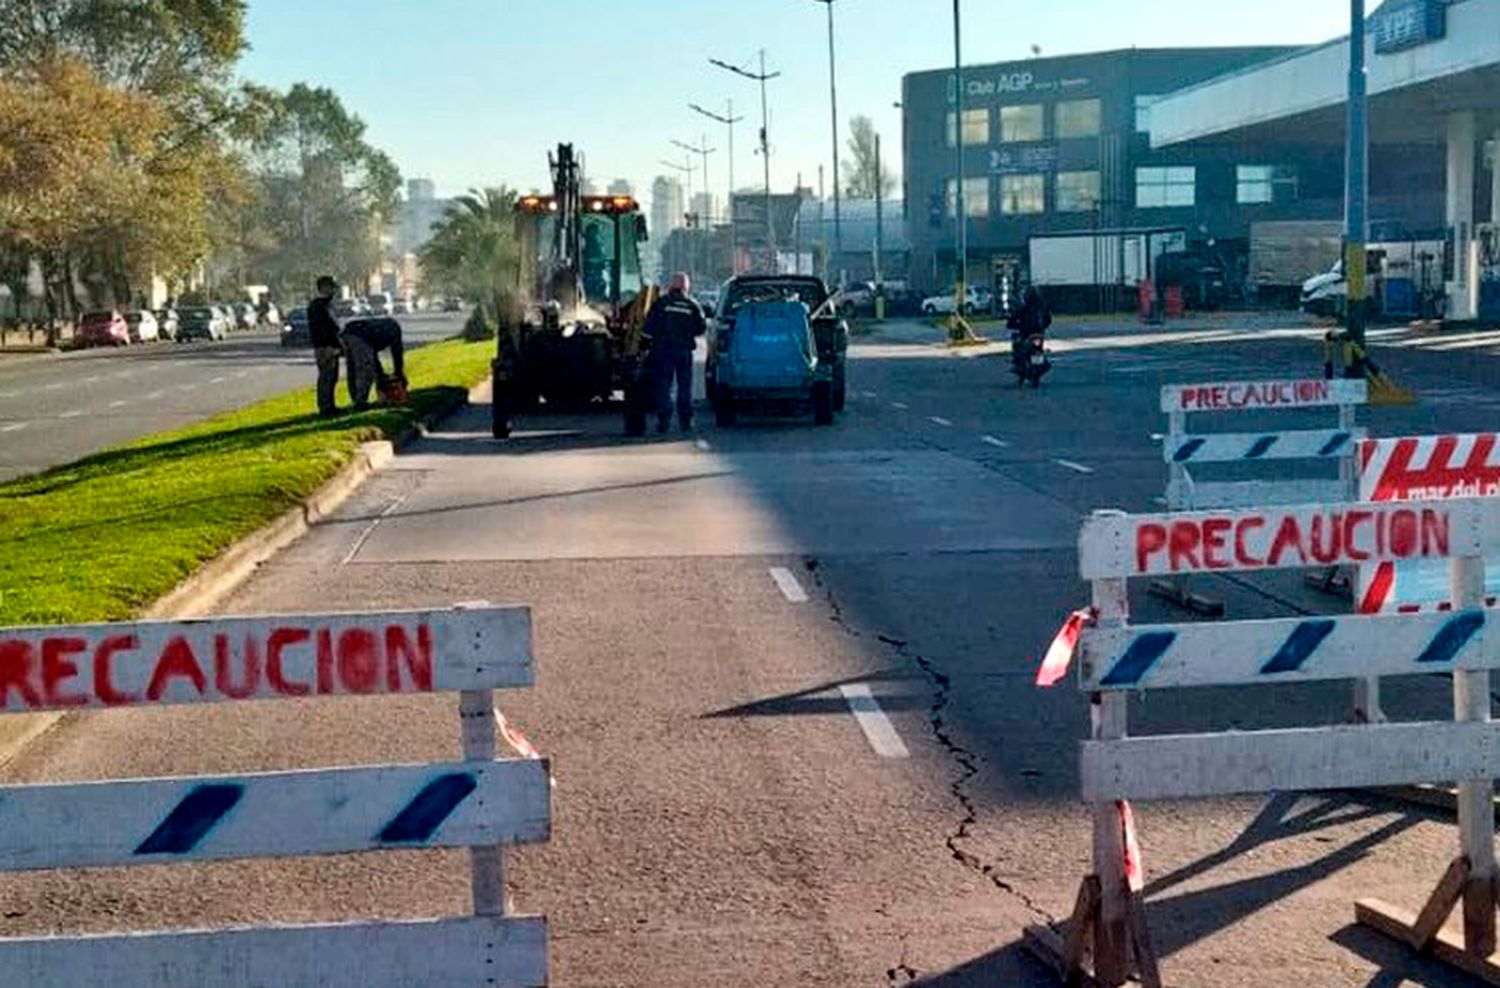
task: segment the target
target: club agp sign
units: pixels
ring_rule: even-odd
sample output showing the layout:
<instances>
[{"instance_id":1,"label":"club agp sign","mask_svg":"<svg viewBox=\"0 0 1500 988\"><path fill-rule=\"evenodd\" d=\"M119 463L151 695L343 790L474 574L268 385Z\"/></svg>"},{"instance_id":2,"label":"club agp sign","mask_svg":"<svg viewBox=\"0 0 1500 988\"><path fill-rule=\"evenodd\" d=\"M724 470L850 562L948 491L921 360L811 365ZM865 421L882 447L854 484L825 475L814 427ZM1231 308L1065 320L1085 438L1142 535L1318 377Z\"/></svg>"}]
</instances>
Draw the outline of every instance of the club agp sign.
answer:
<instances>
[{"instance_id":1,"label":"club agp sign","mask_svg":"<svg viewBox=\"0 0 1500 988\"><path fill-rule=\"evenodd\" d=\"M1235 570L1313 567L1389 560L1440 559L1477 550L1478 533L1473 514L1465 505L1359 504L1333 508L1317 507L1151 516L1095 515L1084 528L1080 554L1089 578L1166 575Z\"/></svg>"}]
</instances>

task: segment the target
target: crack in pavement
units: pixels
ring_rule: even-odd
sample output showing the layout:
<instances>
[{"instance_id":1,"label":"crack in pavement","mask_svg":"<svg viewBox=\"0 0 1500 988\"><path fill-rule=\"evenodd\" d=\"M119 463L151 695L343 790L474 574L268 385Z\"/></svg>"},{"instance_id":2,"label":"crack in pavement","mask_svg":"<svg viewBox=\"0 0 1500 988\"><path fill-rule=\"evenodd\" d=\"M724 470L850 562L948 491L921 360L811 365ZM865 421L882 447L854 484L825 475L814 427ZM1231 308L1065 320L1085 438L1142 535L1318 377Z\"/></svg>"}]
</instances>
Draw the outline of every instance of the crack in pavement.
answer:
<instances>
[{"instance_id":1,"label":"crack in pavement","mask_svg":"<svg viewBox=\"0 0 1500 988\"><path fill-rule=\"evenodd\" d=\"M959 767L960 771L948 788L965 813L957 828L946 837L945 844L954 860L983 876L996 888L1020 901L1026 909L1055 929L1060 921L1022 890L999 875L993 865L984 863L978 856L962 848L959 843L969 838L971 829L978 823L977 809L967 787L980 772L980 757L956 741L948 728L945 715L951 696L951 677L942 671L933 660L912 649L908 641L877 633L876 639L904 659L916 665L933 688L933 700L928 710L929 726L937 742ZM821 577L817 558L806 557L803 564L816 586L821 590L831 612L831 619L845 634L862 639L864 634L849 624L831 588ZM897 973L905 967L903 963L890 970Z\"/></svg>"}]
</instances>

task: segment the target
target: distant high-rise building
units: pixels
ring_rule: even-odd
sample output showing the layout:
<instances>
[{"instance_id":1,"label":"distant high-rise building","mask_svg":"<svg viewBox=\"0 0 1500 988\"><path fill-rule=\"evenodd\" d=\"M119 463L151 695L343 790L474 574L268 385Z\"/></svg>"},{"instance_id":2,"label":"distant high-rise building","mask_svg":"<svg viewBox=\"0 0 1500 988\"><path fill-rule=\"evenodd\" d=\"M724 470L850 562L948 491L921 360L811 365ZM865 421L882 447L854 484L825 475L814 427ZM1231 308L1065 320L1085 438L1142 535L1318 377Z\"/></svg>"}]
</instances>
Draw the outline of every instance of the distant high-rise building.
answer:
<instances>
[{"instance_id":1,"label":"distant high-rise building","mask_svg":"<svg viewBox=\"0 0 1500 988\"><path fill-rule=\"evenodd\" d=\"M411 178L407 184L407 199L411 202L423 202L435 200L435 185L431 179L421 178Z\"/></svg>"},{"instance_id":2,"label":"distant high-rise building","mask_svg":"<svg viewBox=\"0 0 1500 988\"><path fill-rule=\"evenodd\" d=\"M609 195L630 196L635 196L634 188L632 184L629 180L621 178L611 182L607 190Z\"/></svg>"},{"instance_id":3,"label":"distant high-rise building","mask_svg":"<svg viewBox=\"0 0 1500 988\"><path fill-rule=\"evenodd\" d=\"M580 192L584 195L598 195L598 190L596 185L592 178L585 175L580 180Z\"/></svg>"},{"instance_id":4,"label":"distant high-rise building","mask_svg":"<svg viewBox=\"0 0 1500 988\"><path fill-rule=\"evenodd\" d=\"M673 177L658 176L652 183L651 225L652 239L665 238L670 231L680 228L684 225L683 215L685 211L684 192L682 183Z\"/></svg>"},{"instance_id":5,"label":"distant high-rise building","mask_svg":"<svg viewBox=\"0 0 1500 988\"><path fill-rule=\"evenodd\" d=\"M714 224L717 219L717 199L712 193L700 192L692 196L690 211L697 216L700 224L706 226Z\"/></svg>"}]
</instances>

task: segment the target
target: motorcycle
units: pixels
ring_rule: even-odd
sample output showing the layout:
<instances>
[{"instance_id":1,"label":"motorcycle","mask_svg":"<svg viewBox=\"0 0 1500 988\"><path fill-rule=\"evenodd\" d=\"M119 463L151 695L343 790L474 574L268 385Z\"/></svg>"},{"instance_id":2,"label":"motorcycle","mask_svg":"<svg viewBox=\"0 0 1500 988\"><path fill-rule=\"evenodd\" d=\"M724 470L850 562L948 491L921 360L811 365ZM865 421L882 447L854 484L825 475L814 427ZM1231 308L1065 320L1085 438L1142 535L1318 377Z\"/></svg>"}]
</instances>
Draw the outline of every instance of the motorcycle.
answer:
<instances>
[{"instance_id":1,"label":"motorcycle","mask_svg":"<svg viewBox=\"0 0 1500 988\"><path fill-rule=\"evenodd\" d=\"M1042 378L1052 369L1052 363L1049 355L1045 348L1045 336L1041 333L1023 334L1018 332L1012 334L1012 370L1023 388L1028 382L1034 388L1039 388Z\"/></svg>"}]
</instances>

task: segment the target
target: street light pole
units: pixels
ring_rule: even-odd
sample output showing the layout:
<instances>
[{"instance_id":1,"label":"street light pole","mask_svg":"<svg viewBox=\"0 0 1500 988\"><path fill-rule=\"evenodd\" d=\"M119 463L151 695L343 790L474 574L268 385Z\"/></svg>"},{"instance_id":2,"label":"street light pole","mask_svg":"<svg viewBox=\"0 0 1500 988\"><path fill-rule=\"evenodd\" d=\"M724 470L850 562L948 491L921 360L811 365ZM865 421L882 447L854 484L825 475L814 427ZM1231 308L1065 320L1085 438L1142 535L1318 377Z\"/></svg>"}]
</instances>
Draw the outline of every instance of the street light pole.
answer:
<instances>
[{"instance_id":1,"label":"street light pole","mask_svg":"<svg viewBox=\"0 0 1500 988\"><path fill-rule=\"evenodd\" d=\"M955 115L954 119L955 141L955 209L957 273L955 291L955 327L950 335L960 337L964 335L961 330L963 306L966 300L967 258L967 224L964 181L964 135L963 131L964 93L961 46L961 0L953 0L955 67Z\"/></svg>"},{"instance_id":2,"label":"street light pole","mask_svg":"<svg viewBox=\"0 0 1500 988\"><path fill-rule=\"evenodd\" d=\"M767 232L767 242L772 273L778 273L778 263L775 242L775 235L771 204L769 123L767 82L780 76L780 72L766 73L765 49L760 49L759 54L760 71L756 73L720 60L710 59L712 65L759 83L760 87L762 110L762 125L760 133L760 142L764 168L765 217Z\"/></svg>"},{"instance_id":3,"label":"street light pole","mask_svg":"<svg viewBox=\"0 0 1500 988\"><path fill-rule=\"evenodd\" d=\"M673 140L674 145L690 153L700 155L702 160L703 176L703 193L705 197L705 216L699 216L700 233L698 238L702 244L703 268L708 270L700 270L699 274L708 277L712 277L711 248L711 235L705 236L704 231L712 231L712 211L711 193L709 190L708 157L717 150L707 147L706 134L701 137L701 144L696 147L684 142ZM691 201L689 207L691 211Z\"/></svg>"},{"instance_id":4,"label":"street light pole","mask_svg":"<svg viewBox=\"0 0 1500 988\"><path fill-rule=\"evenodd\" d=\"M731 275L739 275L737 223L733 200L735 184L734 179L734 125L744 119L733 115L733 101L729 100L727 104L727 112L723 116L707 110L696 104L690 104L690 108L701 115L728 126L728 186L726 202L729 215L731 243Z\"/></svg>"},{"instance_id":5,"label":"street light pole","mask_svg":"<svg viewBox=\"0 0 1500 988\"><path fill-rule=\"evenodd\" d=\"M687 191L684 212L689 214L691 210L692 180L693 169L690 164L679 164L663 159L659 159L660 164L676 171L680 174L685 175L687 180ZM692 264L692 252L690 247L687 256L688 263ZM683 228L686 229L686 217L683 216L684 224Z\"/></svg>"},{"instance_id":6,"label":"street light pole","mask_svg":"<svg viewBox=\"0 0 1500 988\"><path fill-rule=\"evenodd\" d=\"M839 123L836 78L834 0L816 0L826 5L827 11L830 89L832 129L834 217L834 246L835 270L840 286L843 282L843 270L840 262L843 255L841 217Z\"/></svg>"},{"instance_id":7,"label":"street light pole","mask_svg":"<svg viewBox=\"0 0 1500 988\"><path fill-rule=\"evenodd\" d=\"M1364 377L1362 350L1365 342L1366 257L1366 240L1368 232L1368 144L1367 81L1365 61L1365 0L1351 0L1350 66L1348 108L1348 143L1346 151L1346 226L1344 268L1347 291L1347 330L1350 344L1357 348L1353 360L1346 360L1345 374Z\"/></svg>"}]
</instances>

